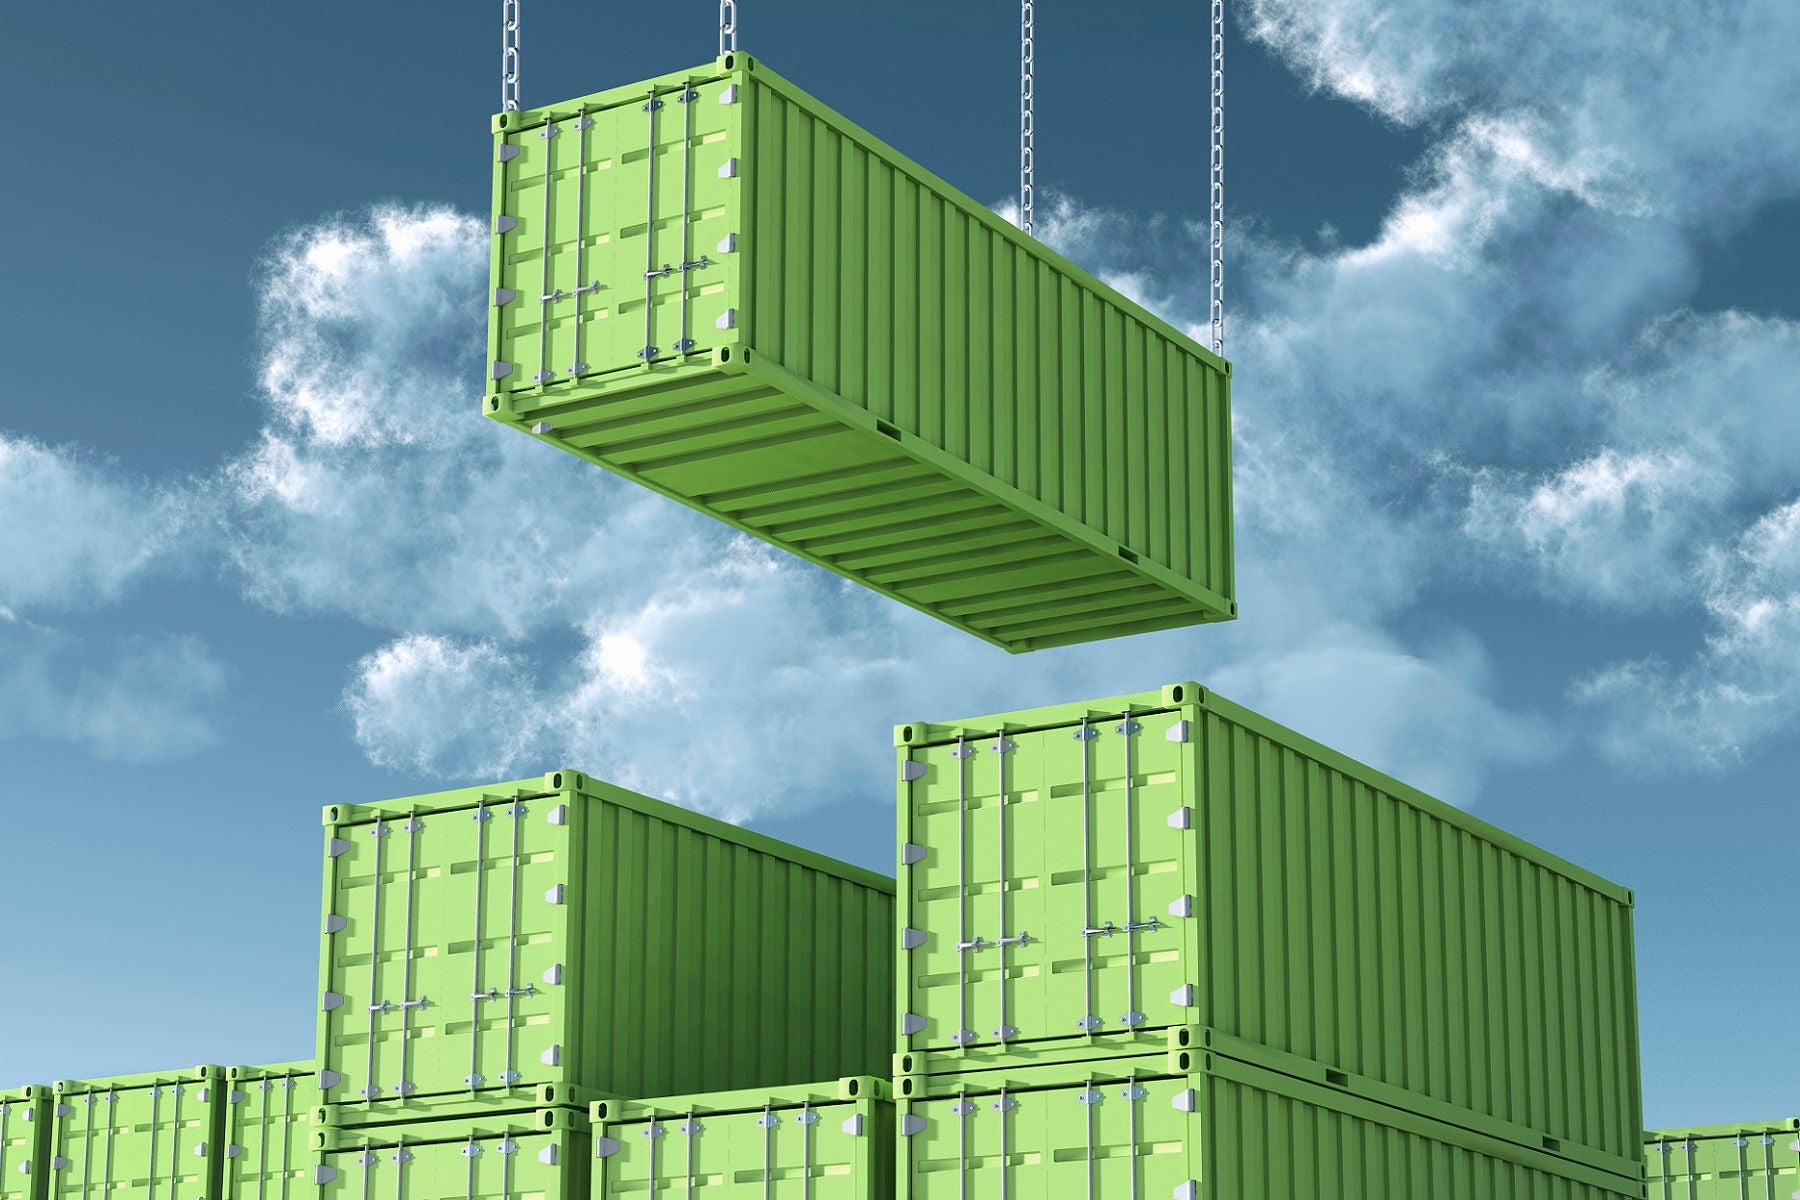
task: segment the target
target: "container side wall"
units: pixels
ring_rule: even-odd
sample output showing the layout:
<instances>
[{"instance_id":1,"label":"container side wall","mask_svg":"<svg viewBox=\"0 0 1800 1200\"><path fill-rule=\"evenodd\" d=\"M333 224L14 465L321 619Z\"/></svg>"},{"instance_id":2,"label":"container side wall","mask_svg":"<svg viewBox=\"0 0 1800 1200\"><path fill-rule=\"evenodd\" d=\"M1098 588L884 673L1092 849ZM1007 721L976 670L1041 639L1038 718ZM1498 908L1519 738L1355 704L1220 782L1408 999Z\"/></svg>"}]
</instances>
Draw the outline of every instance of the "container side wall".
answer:
<instances>
[{"instance_id":1,"label":"container side wall","mask_svg":"<svg viewBox=\"0 0 1800 1200\"><path fill-rule=\"evenodd\" d=\"M751 341L759 353L1008 486L1047 503L1138 555L1227 596L1232 595L1227 374L1191 347L1120 306L1090 280L828 109L759 70L750 154L756 164L755 222L758 240Z\"/></svg>"},{"instance_id":2,"label":"container side wall","mask_svg":"<svg viewBox=\"0 0 1800 1200\"><path fill-rule=\"evenodd\" d=\"M597 1085L614 1094L658 1094L787 1084L848 1075L885 1074L890 1053L892 896L882 891L622 806L600 808L587 850L596 866L588 875L586 899L588 974L613 971L631 985L588 991L597 1004L582 1014L582 1068Z\"/></svg>"}]
</instances>

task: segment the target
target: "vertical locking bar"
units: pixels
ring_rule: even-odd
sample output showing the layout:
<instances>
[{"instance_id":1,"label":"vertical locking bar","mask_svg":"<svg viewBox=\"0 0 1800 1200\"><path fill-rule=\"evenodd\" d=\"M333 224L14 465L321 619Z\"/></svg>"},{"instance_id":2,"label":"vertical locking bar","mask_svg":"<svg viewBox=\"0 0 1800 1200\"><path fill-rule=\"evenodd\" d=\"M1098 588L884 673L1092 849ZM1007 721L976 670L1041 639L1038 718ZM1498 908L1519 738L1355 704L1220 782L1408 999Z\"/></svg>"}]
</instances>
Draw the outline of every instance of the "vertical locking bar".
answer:
<instances>
[{"instance_id":1,"label":"vertical locking bar","mask_svg":"<svg viewBox=\"0 0 1800 1200\"><path fill-rule=\"evenodd\" d=\"M1081 1099L1085 1113L1086 1151L1085 1177L1086 1187L1086 1200L1094 1200L1095 1194L1094 1170L1095 1166L1095 1124L1093 1096L1093 1082L1091 1077L1085 1082Z\"/></svg>"},{"instance_id":2,"label":"vertical locking bar","mask_svg":"<svg viewBox=\"0 0 1800 1200\"><path fill-rule=\"evenodd\" d=\"M506 1142L510 1141L510 1128L503 1136L503 1141L499 1151L502 1162L502 1185L501 1200L511 1200L511 1190L513 1163L516 1153L506 1150Z\"/></svg>"},{"instance_id":3,"label":"vertical locking bar","mask_svg":"<svg viewBox=\"0 0 1800 1200\"><path fill-rule=\"evenodd\" d=\"M1135 724L1129 706L1123 715L1119 730L1124 740L1123 760L1124 768L1124 823L1125 849L1127 1010L1123 1023L1128 1028L1135 1028L1143 1019L1138 1007L1137 986L1137 959L1138 937L1136 903L1135 827L1132 798L1132 749Z\"/></svg>"},{"instance_id":4,"label":"vertical locking bar","mask_svg":"<svg viewBox=\"0 0 1800 1200\"><path fill-rule=\"evenodd\" d=\"M510 881L507 984L506 1064L502 1078L509 1094L518 1078L516 1067L516 999L519 992L517 984L518 948L520 916L519 903L520 847L521 831L525 809L523 803L516 798L507 811L512 818L512 832L510 862Z\"/></svg>"},{"instance_id":5,"label":"vertical locking bar","mask_svg":"<svg viewBox=\"0 0 1800 1200\"><path fill-rule=\"evenodd\" d=\"M999 1114L999 1158L1000 1172L998 1200L1007 1200L1008 1175L1010 1162L1008 1145L1007 1096L1006 1090L1003 1085L1000 1091L996 1108Z\"/></svg>"},{"instance_id":6,"label":"vertical locking bar","mask_svg":"<svg viewBox=\"0 0 1800 1200\"><path fill-rule=\"evenodd\" d=\"M540 367L533 380L541 385L548 383L554 377L549 365L549 328L554 300L551 285L551 194L553 187L554 172L553 168L555 139L559 131L554 121L550 119L538 134L544 145L543 180L543 201L541 213L540 298Z\"/></svg>"},{"instance_id":7,"label":"vertical locking bar","mask_svg":"<svg viewBox=\"0 0 1800 1200\"><path fill-rule=\"evenodd\" d=\"M696 97L684 80L680 96L680 101L684 111L681 237L681 260L680 332L676 345L678 356L684 360L694 344L690 336L689 285L691 232L690 228L693 108Z\"/></svg>"},{"instance_id":8,"label":"vertical locking bar","mask_svg":"<svg viewBox=\"0 0 1800 1200\"><path fill-rule=\"evenodd\" d=\"M404 1134L396 1139L396 1151L394 1157L396 1168L395 1189L394 1200L406 1200L406 1193L404 1183L404 1169L409 1157L404 1148Z\"/></svg>"},{"instance_id":9,"label":"vertical locking bar","mask_svg":"<svg viewBox=\"0 0 1800 1200\"><path fill-rule=\"evenodd\" d=\"M359 1161L362 1168L362 1189L361 1194L362 1200L371 1200L372 1180L372 1168L377 1157L373 1151L371 1143L365 1139Z\"/></svg>"},{"instance_id":10,"label":"vertical locking bar","mask_svg":"<svg viewBox=\"0 0 1800 1200\"><path fill-rule=\"evenodd\" d=\"M292 1135L294 1117L293 1108L294 1093L298 1082L292 1074L284 1078L282 1085L284 1096L282 1134L282 1168L279 1200L289 1200L289 1187L292 1169ZM266 1155L262 1166L266 1169Z\"/></svg>"},{"instance_id":11,"label":"vertical locking bar","mask_svg":"<svg viewBox=\"0 0 1800 1200\"><path fill-rule=\"evenodd\" d=\"M998 878L998 935L996 939L999 958L998 999L999 1022L995 1032L996 1039L1003 1044L1010 1038L1007 1005L1007 990L1009 942L1013 936L1008 925L1006 830L1006 745L1004 727L997 735L996 759L997 765L997 799L996 803Z\"/></svg>"},{"instance_id":12,"label":"vertical locking bar","mask_svg":"<svg viewBox=\"0 0 1800 1200\"><path fill-rule=\"evenodd\" d=\"M1140 1183L1139 1179L1138 1118L1140 1099L1134 1073L1129 1077L1126 1094L1127 1108L1129 1119L1129 1144L1130 1200L1139 1200Z\"/></svg>"},{"instance_id":13,"label":"vertical locking bar","mask_svg":"<svg viewBox=\"0 0 1800 1200\"><path fill-rule=\"evenodd\" d=\"M371 942L367 999L368 1029L364 1081L360 1095L373 1100L379 1090L374 1082L378 1020L381 1006L379 979L381 952L381 900L383 889L383 850L387 828L378 816L371 834L375 843L372 882L372 911L370 927Z\"/></svg>"},{"instance_id":14,"label":"vertical locking bar","mask_svg":"<svg viewBox=\"0 0 1800 1200\"><path fill-rule=\"evenodd\" d=\"M774 1123L771 1119L771 1106L766 1102L762 1121L763 1133L763 1152L764 1200L772 1200L773 1192L772 1159L772 1140Z\"/></svg>"},{"instance_id":15,"label":"vertical locking bar","mask_svg":"<svg viewBox=\"0 0 1800 1200\"><path fill-rule=\"evenodd\" d=\"M105 1138L103 1152L103 1197L110 1197L114 1163L114 1155L115 1117L117 1098L116 1092L109 1091L106 1096L105 1126Z\"/></svg>"},{"instance_id":16,"label":"vertical locking bar","mask_svg":"<svg viewBox=\"0 0 1800 1200\"><path fill-rule=\"evenodd\" d=\"M577 138L575 217L576 225L573 336L573 354L569 373L572 378L579 376L588 366L582 358L582 323L585 294L589 288L585 268L585 178L587 173L586 146L586 133L593 123L583 104L579 110L575 123Z\"/></svg>"},{"instance_id":17,"label":"vertical locking bar","mask_svg":"<svg viewBox=\"0 0 1800 1200\"><path fill-rule=\"evenodd\" d=\"M149 1200L155 1200L157 1173L158 1147L160 1128L160 1108L161 1090L160 1086L153 1086L150 1093L151 1097L150 1144L147 1171L148 1182L147 1193Z\"/></svg>"},{"instance_id":18,"label":"vertical locking bar","mask_svg":"<svg viewBox=\"0 0 1800 1200\"><path fill-rule=\"evenodd\" d=\"M396 1095L403 1097L414 1089L409 1077L410 1047L410 1017L413 1006L411 960L414 950L416 900L415 896L418 832L421 827L415 807L409 814L405 827L408 837L407 879L405 897L404 941L402 965L402 980L399 1078L395 1088Z\"/></svg>"},{"instance_id":19,"label":"vertical locking bar","mask_svg":"<svg viewBox=\"0 0 1800 1200\"><path fill-rule=\"evenodd\" d=\"M959 1100L955 1110L959 1118L959 1200L969 1200L969 1146L968 1117L970 1109L966 1099L966 1092L959 1090Z\"/></svg>"},{"instance_id":20,"label":"vertical locking bar","mask_svg":"<svg viewBox=\"0 0 1800 1200\"><path fill-rule=\"evenodd\" d=\"M1084 997L1084 1009L1080 1025L1084 1032L1094 1032L1100 1025L1094 991L1094 962L1093 939L1087 931L1094 929L1092 827L1095 815L1092 808L1091 761L1089 746L1095 732L1089 728L1088 718L1084 716L1076 736L1080 744L1082 767L1083 870L1082 875L1083 903Z\"/></svg>"},{"instance_id":21,"label":"vertical locking bar","mask_svg":"<svg viewBox=\"0 0 1800 1200\"><path fill-rule=\"evenodd\" d=\"M269 1079L265 1076L258 1085L261 1094L256 1171L258 1200L266 1200L269 1157L269 1142L273 1121L272 1100L271 1093L273 1089ZM246 1107L253 1106L255 1102L246 1096ZM230 1171L230 1161L227 1159L226 1169ZM289 1131L284 1124L284 1135ZM228 1094L227 1101L228 1106L231 1099ZM285 1162L283 1174L285 1182Z\"/></svg>"},{"instance_id":22,"label":"vertical locking bar","mask_svg":"<svg viewBox=\"0 0 1800 1200\"><path fill-rule=\"evenodd\" d=\"M83 1140L83 1169L81 1190L84 1200L88 1197L91 1187L92 1148L95 1119L94 1113L95 1095L91 1090L85 1095L83 1103L87 1111Z\"/></svg>"},{"instance_id":23,"label":"vertical locking bar","mask_svg":"<svg viewBox=\"0 0 1800 1200\"><path fill-rule=\"evenodd\" d=\"M810 1100L803 1103L802 1115L800 1119L802 1143L803 1189L802 1200L811 1200L812 1192L811 1182L812 1174L812 1136L813 1122L808 1119L810 1112Z\"/></svg>"},{"instance_id":24,"label":"vertical locking bar","mask_svg":"<svg viewBox=\"0 0 1800 1200\"><path fill-rule=\"evenodd\" d=\"M479 1151L473 1130L471 1130L463 1152L467 1161L466 1186L466 1200L476 1200L475 1177L476 1168L475 1164Z\"/></svg>"},{"instance_id":25,"label":"vertical locking bar","mask_svg":"<svg viewBox=\"0 0 1800 1200\"><path fill-rule=\"evenodd\" d=\"M657 148L656 139L656 112L659 106L653 87L649 92L645 109L648 115L648 148L646 158L647 189L644 343L640 356L647 366L655 356L657 350L653 341L653 323L652 314L656 273L654 249L656 217L655 204L655 179Z\"/></svg>"},{"instance_id":26,"label":"vertical locking bar","mask_svg":"<svg viewBox=\"0 0 1800 1200\"><path fill-rule=\"evenodd\" d=\"M470 1030L470 1072L465 1082L472 1092L480 1086L479 1061L482 991L481 993L481 962L484 925L486 858L486 842L485 831L489 818L485 802L478 801L474 817L477 827L477 840L474 872L475 876L475 910L471 996L472 1016Z\"/></svg>"},{"instance_id":27,"label":"vertical locking bar","mask_svg":"<svg viewBox=\"0 0 1800 1200\"><path fill-rule=\"evenodd\" d=\"M697 1135L693 1111L691 1107L687 1114L685 1126L687 1139L684 1191L684 1200L692 1200L694 1188L695 1142Z\"/></svg>"},{"instance_id":28,"label":"vertical locking bar","mask_svg":"<svg viewBox=\"0 0 1800 1200\"><path fill-rule=\"evenodd\" d=\"M959 733L956 750L952 752L958 768L958 938L959 947L957 958L958 982L958 1027L953 1039L958 1045L965 1045L974 1038L968 1018L968 983L967 952L960 948L969 944L968 916L969 900L969 879L967 845L968 815L968 778L966 762L971 753L963 734Z\"/></svg>"},{"instance_id":29,"label":"vertical locking bar","mask_svg":"<svg viewBox=\"0 0 1800 1200\"><path fill-rule=\"evenodd\" d=\"M177 1183L179 1172L181 1137L181 1109L185 1088L178 1083L173 1089L174 1100L172 1107L169 1190L169 1200L177 1200ZM154 1177L152 1177L152 1195L154 1188Z\"/></svg>"}]
</instances>

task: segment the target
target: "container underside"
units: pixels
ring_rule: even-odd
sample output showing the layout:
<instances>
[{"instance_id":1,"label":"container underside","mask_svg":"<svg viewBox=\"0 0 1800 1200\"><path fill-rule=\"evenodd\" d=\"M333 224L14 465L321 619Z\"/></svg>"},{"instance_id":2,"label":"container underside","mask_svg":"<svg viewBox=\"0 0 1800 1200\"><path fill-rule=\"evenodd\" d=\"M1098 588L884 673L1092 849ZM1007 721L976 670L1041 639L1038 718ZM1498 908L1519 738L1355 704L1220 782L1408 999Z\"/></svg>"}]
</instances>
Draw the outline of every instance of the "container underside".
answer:
<instances>
[{"instance_id":1,"label":"container underside","mask_svg":"<svg viewBox=\"0 0 1800 1200\"><path fill-rule=\"evenodd\" d=\"M1010 651L1020 652L1231 618L1230 604L1210 593L1192 594L1131 561L1132 551L1058 526L1053 516L1004 485L947 468L922 441L866 418L859 420L759 369L720 370L708 368L651 368L605 388L488 398L488 415L527 430L547 421L542 438L764 540Z\"/></svg>"}]
</instances>

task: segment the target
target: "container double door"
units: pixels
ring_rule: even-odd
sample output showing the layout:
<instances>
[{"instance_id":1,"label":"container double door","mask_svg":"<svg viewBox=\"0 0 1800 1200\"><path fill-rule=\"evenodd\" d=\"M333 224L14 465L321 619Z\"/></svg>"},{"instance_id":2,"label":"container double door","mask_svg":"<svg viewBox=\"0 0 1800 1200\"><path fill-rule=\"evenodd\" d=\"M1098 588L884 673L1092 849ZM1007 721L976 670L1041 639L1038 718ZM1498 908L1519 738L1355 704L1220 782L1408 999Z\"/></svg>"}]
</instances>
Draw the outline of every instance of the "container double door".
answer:
<instances>
[{"instance_id":1,"label":"container double door","mask_svg":"<svg viewBox=\"0 0 1800 1200\"><path fill-rule=\"evenodd\" d=\"M379 1101L515 1092L527 1098L536 1084L559 1080L568 1022L563 984L570 944L571 813L562 798L501 798L456 808L398 813L335 827L327 847L327 888L319 1034L319 1083L328 1103Z\"/></svg>"},{"instance_id":2,"label":"container double door","mask_svg":"<svg viewBox=\"0 0 1800 1200\"><path fill-rule=\"evenodd\" d=\"M316 1130L309 1196L322 1200L559 1200L588 1200L588 1147L584 1120L571 1111L522 1113L517 1122L471 1121L428 1121L369 1131Z\"/></svg>"},{"instance_id":3,"label":"container double door","mask_svg":"<svg viewBox=\"0 0 1800 1200\"><path fill-rule=\"evenodd\" d=\"M277 1067L232 1067L227 1078L221 1200L297 1200L309 1186L312 1160L307 1098L314 1071L310 1063Z\"/></svg>"},{"instance_id":4,"label":"container double door","mask_svg":"<svg viewBox=\"0 0 1800 1200\"><path fill-rule=\"evenodd\" d=\"M47 1168L46 1149L49 1126L49 1088L37 1085L0 1091L0 1200L34 1200L36 1182Z\"/></svg>"},{"instance_id":5,"label":"container double door","mask_svg":"<svg viewBox=\"0 0 1800 1200\"><path fill-rule=\"evenodd\" d=\"M894 1195L888 1157L872 1150L882 1137L891 1137L891 1129L877 1129L867 1105L842 1103L724 1113L683 1113L634 1122L608 1124L595 1138L594 1200L622 1200L627 1197L704 1195L709 1200L874 1200ZM893 1120L883 1105L880 1119Z\"/></svg>"},{"instance_id":6,"label":"container double door","mask_svg":"<svg viewBox=\"0 0 1800 1200\"><path fill-rule=\"evenodd\" d=\"M1112 717L1064 728L1002 733L913 749L901 768L905 781L902 883L909 907L902 939L905 976L902 1028L906 1050L917 1052L915 1070L954 1069L958 1050L974 1057L1056 1039L1088 1039L1098 1052L1125 1052L1133 1034L1187 1023L1195 999L1192 856L1185 845L1191 818L1185 721L1166 713Z\"/></svg>"},{"instance_id":7,"label":"container double door","mask_svg":"<svg viewBox=\"0 0 1800 1200\"><path fill-rule=\"evenodd\" d=\"M51 1103L50 1170L44 1200L89 1200L119 1192L168 1200L215 1200L216 1160L220 1131L221 1080L214 1076L201 1075L143 1082L131 1081L60 1082Z\"/></svg>"}]
</instances>

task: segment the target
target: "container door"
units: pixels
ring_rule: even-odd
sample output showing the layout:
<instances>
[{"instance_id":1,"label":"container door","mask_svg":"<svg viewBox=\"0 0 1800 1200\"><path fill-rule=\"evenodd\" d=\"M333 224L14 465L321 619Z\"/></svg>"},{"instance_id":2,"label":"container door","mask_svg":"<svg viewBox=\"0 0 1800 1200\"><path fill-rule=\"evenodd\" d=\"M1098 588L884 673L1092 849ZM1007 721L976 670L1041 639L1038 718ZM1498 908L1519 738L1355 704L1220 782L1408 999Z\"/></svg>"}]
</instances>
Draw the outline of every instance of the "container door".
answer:
<instances>
[{"instance_id":1,"label":"container door","mask_svg":"<svg viewBox=\"0 0 1800 1200\"><path fill-rule=\"evenodd\" d=\"M211 1181L209 1149L210 1087L201 1083L60 1092L52 1101L51 1170L47 1195L52 1200L110 1196L115 1188L125 1194L171 1200L207 1200Z\"/></svg>"},{"instance_id":2,"label":"container door","mask_svg":"<svg viewBox=\"0 0 1800 1200\"><path fill-rule=\"evenodd\" d=\"M1186 1077L1164 1077L1023 1091L961 1095L915 1102L900 1121L910 1200L1002 1200L1029 1197L1159 1198L1193 1196L1184 1186L1197 1177L1199 1127Z\"/></svg>"},{"instance_id":3,"label":"container door","mask_svg":"<svg viewBox=\"0 0 1800 1200\"><path fill-rule=\"evenodd\" d=\"M620 1200L640 1196L689 1196L699 1188L711 1200L870 1200L875 1131L858 1120L854 1103L742 1113L682 1115L653 1121L608 1125L596 1142L594 1200Z\"/></svg>"},{"instance_id":4,"label":"container door","mask_svg":"<svg viewBox=\"0 0 1800 1200\"><path fill-rule=\"evenodd\" d=\"M318 1153L312 1168L311 1190L320 1200L528 1200L588 1200L587 1196L570 1196L567 1133L524 1130L509 1132L486 1127L471 1131L460 1139L411 1141L386 1136L353 1149L336 1149ZM304 1200L305 1193L296 1191L290 1200Z\"/></svg>"},{"instance_id":5,"label":"container door","mask_svg":"<svg viewBox=\"0 0 1800 1200\"><path fill-rule=\"evenodd\" d=\"M47 1117L46 1109L41 1099L26 1096L20 1091L0 1096L0 1200L32 1200L36 1193L35 1182L48 1166L41 1158L42 1135Z\"/></svg>"},{"instance_id":6,"label":"container door","mask_svg":"<svg viewBox=\"0 0 1800 1200\"><path fill-rule=\"evenodd\" d=\"M223 1199L228 1200L285 1200L300 1195L308 1182L313 1155L307 1143L311 1129L298 1074L291 1074L258 1079L236 1079L228 1085Z\"/></svg>"},{"instance_id":7,"label":"container door","mask_svg":"<svg viewBox=\"0 0 1800 1200\"><path fill-rule=\"evenodd\" d=\"M321 1002L325 1015L319 1081L330 1103L515 1092L527 1098L536 1084L559 1081L563 1050L569 823L579 817L559 795L525 799L498 798L473 807L405 814L338 827L329 935L330 978Z\"/></svg>"},{"instance_id":8,"label":"container door","mask_svg":"<svg viewBox=\"0 0 1800 1200\"><path fill-rule=\"evenodd\" d=\"M925 772L912 784L908 927L901 937L908 950L910 1049L931 1050L1111 1034L1187 1023L1185 985L1193 981L1188 841L1178 826L1188 779L1177 719L1165 713L1098 720L1070 727L985 737L912 751Z\"/></svg>"},{"instance_id":9,"label":"container door","mask_svg":"<svg viewBox=\"0 0 1800 1200\"><path fill-rule=\"evenodd\" d=\"M600 108L571 107L547 125L503 137L499 175L498 351L511 370L496 386L522 391L594 374L642 369L647 362L709 361L714 346L736 340L736 322L742 105L737 84L713 80L658 91L624 104Z\"/></svg>"}]
</instances>

